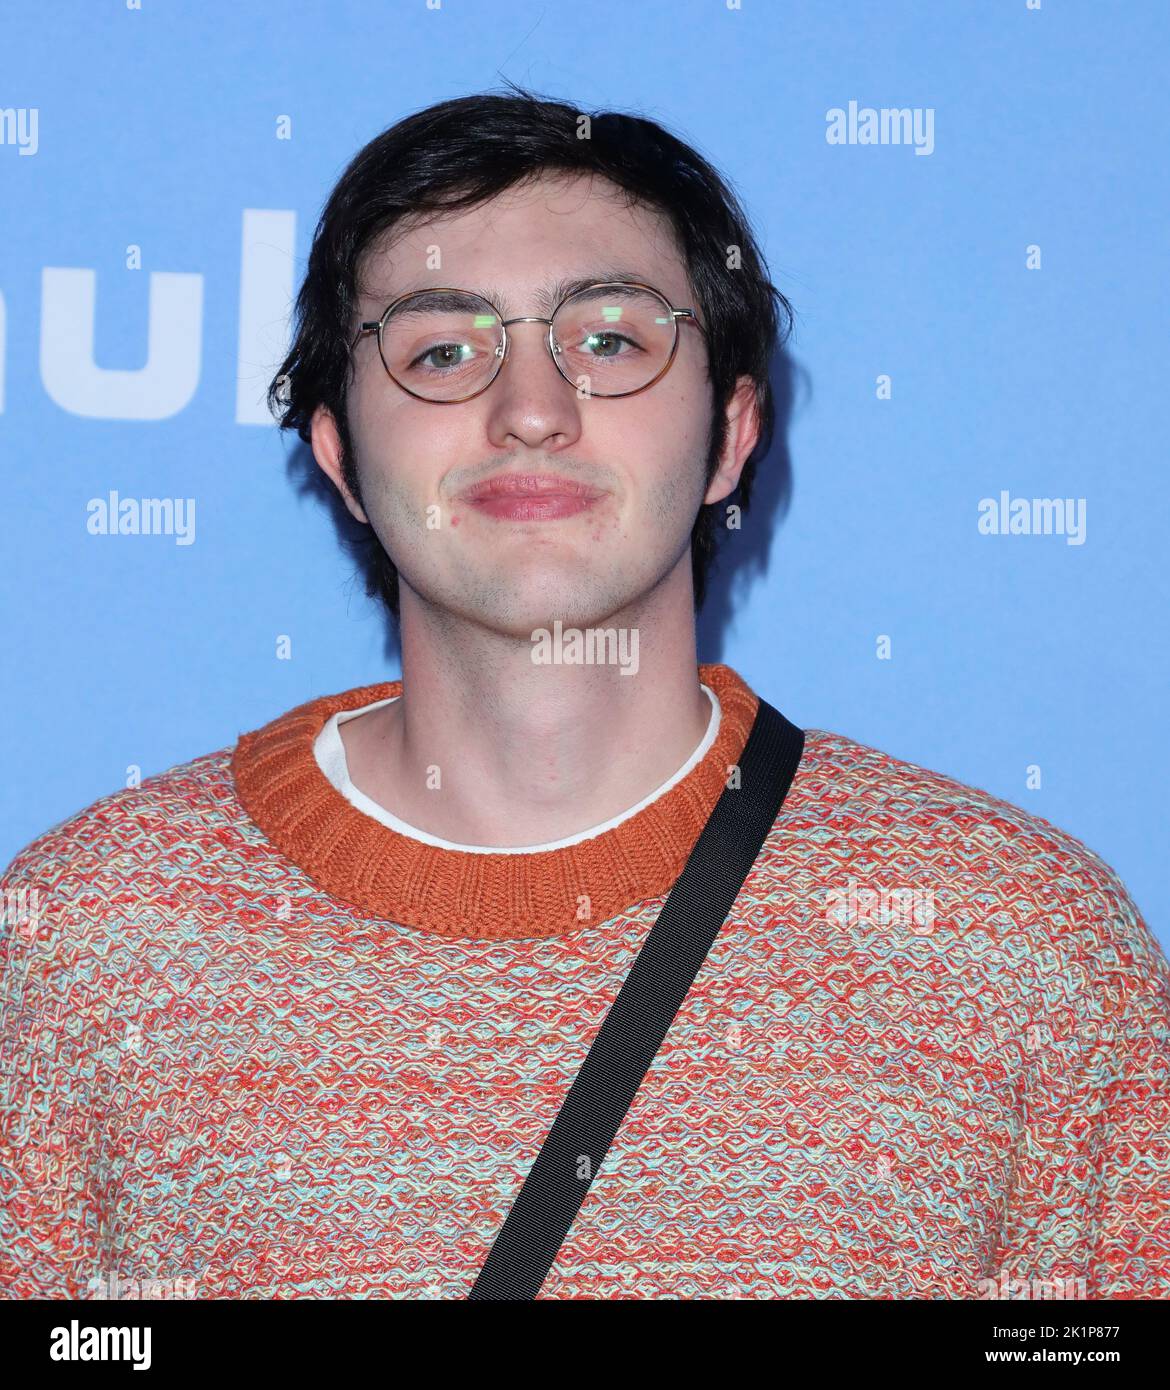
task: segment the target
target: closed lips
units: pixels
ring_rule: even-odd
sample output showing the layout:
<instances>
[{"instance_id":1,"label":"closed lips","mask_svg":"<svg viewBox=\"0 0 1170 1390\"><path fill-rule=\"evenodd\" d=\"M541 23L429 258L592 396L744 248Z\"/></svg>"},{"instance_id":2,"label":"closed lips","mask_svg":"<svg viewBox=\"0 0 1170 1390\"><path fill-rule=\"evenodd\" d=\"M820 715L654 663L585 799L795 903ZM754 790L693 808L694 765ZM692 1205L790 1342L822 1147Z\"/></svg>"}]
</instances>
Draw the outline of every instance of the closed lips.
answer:
<instances>
[{"instance_id":1,"label":"closed lips","mask_svg":"<svg viewBox=\"0 0 1170 1390\"><path fill-rule=\"evenodd\" d=\"M467 489L462 495L464 500L472 502L486 498L510 496L516 497L557 496L575 498L592 499L603 495L599 490L555 475L524 475L514 474L499 476Z\"/></svg>"}]
</instances>

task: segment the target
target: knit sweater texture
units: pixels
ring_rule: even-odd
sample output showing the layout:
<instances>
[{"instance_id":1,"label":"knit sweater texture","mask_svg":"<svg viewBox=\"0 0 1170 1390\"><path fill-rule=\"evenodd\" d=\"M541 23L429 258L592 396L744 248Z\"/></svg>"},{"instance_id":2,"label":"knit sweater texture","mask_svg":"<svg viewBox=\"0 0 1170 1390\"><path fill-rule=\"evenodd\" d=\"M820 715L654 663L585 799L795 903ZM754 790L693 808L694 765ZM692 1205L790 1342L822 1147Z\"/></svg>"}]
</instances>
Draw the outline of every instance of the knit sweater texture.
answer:
<instances>
[{"instance_id":1,"label":"knit sweater texture","mask_svg":"<svg viewBox=\"0 0 1170 1390\"><path fill-rule=\"evenodd\" d=\"M0 1288L8 1297L103 1297L125 1290L205 1298L465 1298L605 1015L744 748L758 697L730 666L698 667L723 709L715 742L679 782L613 829L552 851L469 854L403 836L352 806L315 764L312 741L333 713L403 693L397 680L310 701L222 748L103 798L27 845L0 878L3 977L0 983ZM831 732L811 728L790 792L541 1289L540 1298L1170 1298L1170 966L1116 873L1074 837L1007 802Z\"/></svg>"}]
</instances>

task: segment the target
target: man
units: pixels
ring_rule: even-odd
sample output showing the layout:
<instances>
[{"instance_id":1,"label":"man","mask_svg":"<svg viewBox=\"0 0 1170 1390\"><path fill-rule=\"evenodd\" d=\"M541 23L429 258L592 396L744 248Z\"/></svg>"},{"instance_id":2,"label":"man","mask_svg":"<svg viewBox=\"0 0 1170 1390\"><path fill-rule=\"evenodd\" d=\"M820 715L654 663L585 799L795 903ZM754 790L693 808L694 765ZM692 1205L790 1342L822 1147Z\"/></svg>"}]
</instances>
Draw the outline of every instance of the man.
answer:
<instances>
[{"instance_id":1,"label":"man","mask_svg":"<svg viewBox=\"0 0 1170 1390\"><path fill-rule=\"evenodd\" d=\"M744 215L710 166L650 121L580 113L524 94L448 101L392 127L357 156L324 208L297 308L297 337L272 394L376 546L376 584L401 626L403 678L312 700L224 748L103 799L23 850L4 879L6 902L31 904L8 931L3 1276L12 1295L101 1294L117 1282L183 1280L195 1296L465 1297L605 1016L746 746L759 697L730 666L696 664L695 609L729 497L745 500L773 410L766 369L787 304L769 284ZM541 1289L541 1297L1164 1297L1170 1294L1168 963L1114 872L1069 835L993 797L826 731L810 729L790 792Z\"/></svg>"}]
</instances>

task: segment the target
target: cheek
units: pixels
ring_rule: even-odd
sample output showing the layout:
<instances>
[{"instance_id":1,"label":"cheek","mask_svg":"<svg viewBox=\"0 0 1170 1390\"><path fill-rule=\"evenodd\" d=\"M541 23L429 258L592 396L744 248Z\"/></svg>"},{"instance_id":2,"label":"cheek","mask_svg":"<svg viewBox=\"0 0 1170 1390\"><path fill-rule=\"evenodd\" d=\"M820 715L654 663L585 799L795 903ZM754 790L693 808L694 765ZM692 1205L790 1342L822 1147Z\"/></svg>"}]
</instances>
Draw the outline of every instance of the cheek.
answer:
<instances>
[{"instance_id":1,"label":"cheek","mask_svg":"<svg viewBox=\"0 0 1170 1390\"><path fill-rule=\"evenodd\" d=\"M661 381L647 395L662 391L653 410L640 421L637 429L623 429L616 434L615 445L634 486L643 499L642 507L656 525L689 531L706 489L705 474L709 413L705 390L694 394L683 387L668 391Z\"/></svg>"},{"instance_id":2,"label":"cheek","mask_svg":"<svg viewBox=\"0 0 1170 1390\"><path fill-rule=\"evenodd\" d=\"M663 460L649 481L645 494L647 519L659 537L673 542L690 533L705 491L701 450L697 446L684 456L676 453L667 460Z\"/></svg>"},{"instance_id":3,"label":"cheek","mask_svg":"<svg viewBox=\"0 0 1170 1390\"><path fill-rule=\"evenodd\" d=\"M379 535L388 529L397 533L426 525L428 506L439 503L439 485L448 459L460 457L461 442L448 436L452 431L437 428L438 422L423 403L398 401L375 394L372 402L367 398L351 408L351 424L363 498L376 517Z\"/></svg>"}]
</instances>

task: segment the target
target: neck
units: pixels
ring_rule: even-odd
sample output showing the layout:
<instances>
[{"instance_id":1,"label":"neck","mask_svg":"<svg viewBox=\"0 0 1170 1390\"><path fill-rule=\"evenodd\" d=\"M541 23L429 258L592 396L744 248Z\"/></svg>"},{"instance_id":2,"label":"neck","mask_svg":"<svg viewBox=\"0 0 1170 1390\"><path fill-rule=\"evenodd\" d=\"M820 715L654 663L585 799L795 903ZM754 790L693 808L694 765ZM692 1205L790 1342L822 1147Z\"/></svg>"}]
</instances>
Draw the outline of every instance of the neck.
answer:
<instances>
[{"instance_id":1,"label":"neck","mask_svg":"<svg viewBox=\"0 0 1170 1390\"><path fill-rule=\"evenodd\" d=\"M531 635L502 634L433 607L403 584L401 609L403 698L340 726L351 779L358 789L401 819L439 837L460 843L517 846L558 840L605 821L640 801L685 763L706 732L712 708L698 678L688 553L684 604L664 585L639 603L596 624L587 634L609 632L612 641L572 657L573 624L563 623L558 645L554 625L546 626L555 660L537 665Z\"/></svg>"}]
</instances>

